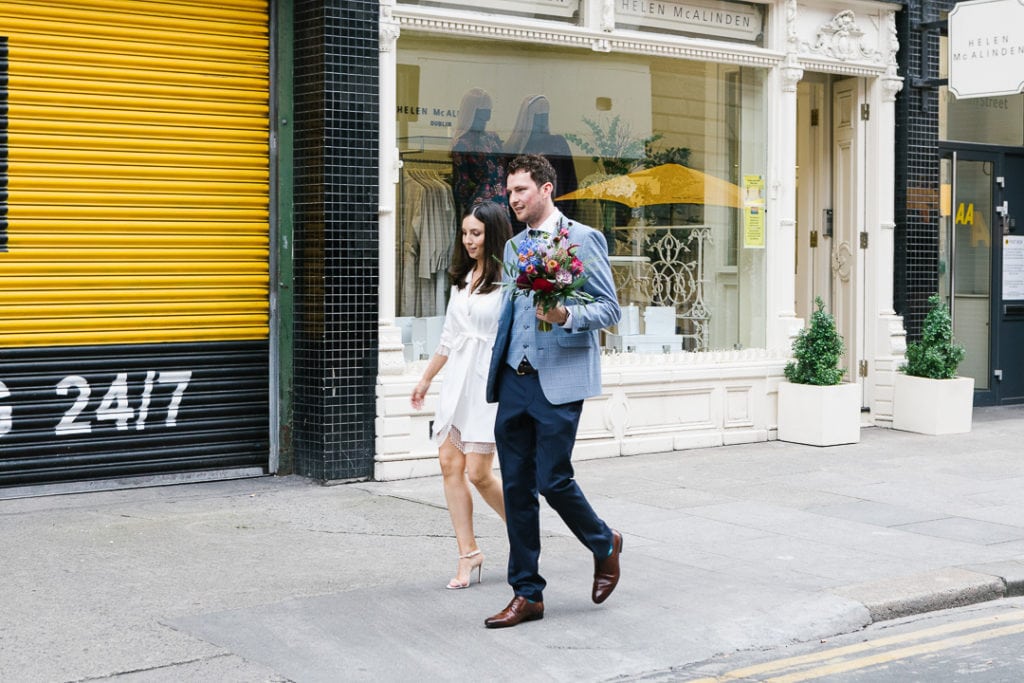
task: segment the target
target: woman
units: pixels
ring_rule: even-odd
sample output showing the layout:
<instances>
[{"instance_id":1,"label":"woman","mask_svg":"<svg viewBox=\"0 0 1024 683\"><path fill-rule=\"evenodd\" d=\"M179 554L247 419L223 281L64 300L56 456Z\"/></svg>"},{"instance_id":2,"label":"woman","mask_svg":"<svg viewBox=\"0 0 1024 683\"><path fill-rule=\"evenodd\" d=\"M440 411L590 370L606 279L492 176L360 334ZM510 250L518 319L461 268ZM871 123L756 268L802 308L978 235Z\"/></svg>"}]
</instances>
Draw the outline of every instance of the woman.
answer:
<instances>
[{"instance_id":1,"label":"woman","mask_svg":"<svg viewBox=\"0 0 1024 683\"><path fill-rule=\"evenodd\" d=\"M462 221L461 242L456 247L450 272L452 290L439 346L411 395L412 407L420 410L432 380L442 367L447 367L434 422L433 440L438 446L445 495L457 542L459 555L457 573L445 587L452 589L468 588L474 569L480 582L484 557L475 540L472 520L473 502L467 479L474 484L484 501L504 519L505 515L501 483L493 473L495 405L487 403L484 397L491 350L496 334L502 299L501 289L502 273L501 259L506 241L512 236L507 207L491 202L482 202L471 206Z\"/></svg>"}]
</instances>

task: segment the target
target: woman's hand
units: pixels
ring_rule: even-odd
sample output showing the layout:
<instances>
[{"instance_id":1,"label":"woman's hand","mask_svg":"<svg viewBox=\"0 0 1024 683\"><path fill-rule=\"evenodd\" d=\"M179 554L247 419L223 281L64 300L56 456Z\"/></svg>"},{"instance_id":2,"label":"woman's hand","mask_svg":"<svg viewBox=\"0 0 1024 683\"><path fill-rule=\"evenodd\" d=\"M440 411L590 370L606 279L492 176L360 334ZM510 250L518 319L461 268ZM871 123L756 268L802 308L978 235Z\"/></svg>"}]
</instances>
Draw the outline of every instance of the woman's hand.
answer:
<instances>
[{"instance_id":1,"label":"woman's hand","mask_svg":"<svg viewBox=\"0 0 1024 683\"><path fill-rule=\"evenodd\" d=\"M414 389L411 396L411 404L414 409L418 410L422 409L425 396L430 386L431 382L427 380L421 380Z\"/></svg>"}]
</instances>

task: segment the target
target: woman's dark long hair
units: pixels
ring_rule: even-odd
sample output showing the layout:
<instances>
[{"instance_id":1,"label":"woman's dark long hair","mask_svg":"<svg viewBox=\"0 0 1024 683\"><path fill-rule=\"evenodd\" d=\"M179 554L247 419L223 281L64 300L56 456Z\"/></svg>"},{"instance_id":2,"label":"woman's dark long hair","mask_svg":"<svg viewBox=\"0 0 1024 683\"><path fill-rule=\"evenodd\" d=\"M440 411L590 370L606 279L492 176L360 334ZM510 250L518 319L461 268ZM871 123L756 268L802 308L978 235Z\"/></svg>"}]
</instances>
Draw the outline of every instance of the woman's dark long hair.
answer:
<instances>
[{"instance_id":1,"label":"woman's dark long hair","mask_svg":"<svg viewBox=\"0 0 1024 683\"><path fill-rule=\"evenodd\" d=\"M512 237L512 230L507 206L493 202L487 201L473 204L463 217L471 215L484 224L485 233L484 248L485 256L483 274L478 292L485 293L492 291L500 285L503 276L502 261L505 243ZM453 251L453 258L449 273L452 283L460 290L466 286L466 277L475 267L476 261L470 257L462 241L462 229L460 220L457 241Z\"/></svg>"}]
</instances>

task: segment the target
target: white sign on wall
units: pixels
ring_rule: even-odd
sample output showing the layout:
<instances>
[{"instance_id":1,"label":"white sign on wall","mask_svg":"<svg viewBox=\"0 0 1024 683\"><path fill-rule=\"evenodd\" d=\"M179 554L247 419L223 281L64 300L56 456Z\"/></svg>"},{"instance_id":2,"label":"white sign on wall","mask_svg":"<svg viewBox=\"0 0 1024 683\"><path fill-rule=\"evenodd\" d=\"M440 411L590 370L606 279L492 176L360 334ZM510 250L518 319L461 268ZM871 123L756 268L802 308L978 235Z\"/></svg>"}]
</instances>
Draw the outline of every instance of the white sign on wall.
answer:
<instances>
[{"instance_id":1,"label":"white sign on wall","mask_svg":"<svg viewBox=\"0 0 1024 683\"><path fill-rule=\"evenodd\" d=\"M1003 237L1002 299L1007 300L1019 300L1024 299L1024 236L1012 236L1008 235Z\"/></svg>"},{"instance_id":2,"label":"white sign on wall","mask_svg":"<svg viewBox=\"0 0 1024 683\"><path fill-rule=\"evenodd\" d=\"M1011 95L1024 91L1024 0L973 0L956 4L948 15L949 54L948 59L948 88L959 99Z\"/></svg>"},{"instance_id":3,"label":"white sign on wall","mask_svg":"<svg viewBox=\"0 0 1024 683\"><path fill-rule=\"evenodd\" d=\"M691 33L750 41L756 40L762 31L762 9L758 5L720 0L614 0L616 23Z\"/></svg>"}]
</instances>

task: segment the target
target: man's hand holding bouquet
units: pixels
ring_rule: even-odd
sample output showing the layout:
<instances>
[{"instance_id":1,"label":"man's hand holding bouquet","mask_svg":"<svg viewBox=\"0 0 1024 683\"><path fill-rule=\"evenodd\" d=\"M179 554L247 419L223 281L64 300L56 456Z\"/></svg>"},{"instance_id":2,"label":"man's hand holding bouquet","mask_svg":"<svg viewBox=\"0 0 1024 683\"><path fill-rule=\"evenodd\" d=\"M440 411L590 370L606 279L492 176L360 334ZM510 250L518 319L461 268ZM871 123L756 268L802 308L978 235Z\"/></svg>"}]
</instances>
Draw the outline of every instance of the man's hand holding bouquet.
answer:
<instances>
[{"instance_id":1,"label":"man's hand holding bouquet","mask_svg":"<svg viewBox=\"0 0 1024 683\"><path fill-rule=\"evenodd\" d=\"M512 297L533 295L534 305L545 313L570 300L574 303L585 305L593 301L593 296L581 289L587 280L584 263L575 255L579 245L569 243L569 227L562 225L554 235L541 234L529 237L517 246L515 262L503 264L507 275L513 281L506 286L512 287ZM538 320L539 331L549 331L553 328L549 321Z\"/></svg>"}]
</instances>

